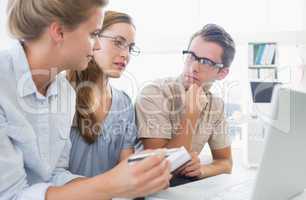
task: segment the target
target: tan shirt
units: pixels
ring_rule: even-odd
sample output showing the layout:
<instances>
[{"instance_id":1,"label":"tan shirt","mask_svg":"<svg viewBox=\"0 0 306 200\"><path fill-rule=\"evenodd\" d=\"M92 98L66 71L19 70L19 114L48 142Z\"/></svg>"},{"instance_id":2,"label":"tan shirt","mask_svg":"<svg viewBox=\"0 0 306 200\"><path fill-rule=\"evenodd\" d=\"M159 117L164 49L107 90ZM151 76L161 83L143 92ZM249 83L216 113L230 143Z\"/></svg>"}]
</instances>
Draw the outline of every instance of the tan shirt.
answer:
<instances>
[{"instance_id":1,"label":"tan shirt","mask_svg":"<svg viewBox=\"0 0 306 200\"><path fill-rule=\"evenodd\" d=\"M177 78L169 78L156 80L145 87L138 96L136 102L136 121L138 126L139 136L141 138L158 138L171 139L176 134L180 132L180 123L185 110L183 101L185 93L185 89L181 77ZM200 98L200 103L203 104L203 108L201 116L195 129L192 138L192 151L200 152L207 142L212 150L221 149L230 146L230 141L228 133L228 126L224 116L224 104L222 99L213 96L209 91L209 89L203 88L207 97Z\"/></svg>"}]
</instances>

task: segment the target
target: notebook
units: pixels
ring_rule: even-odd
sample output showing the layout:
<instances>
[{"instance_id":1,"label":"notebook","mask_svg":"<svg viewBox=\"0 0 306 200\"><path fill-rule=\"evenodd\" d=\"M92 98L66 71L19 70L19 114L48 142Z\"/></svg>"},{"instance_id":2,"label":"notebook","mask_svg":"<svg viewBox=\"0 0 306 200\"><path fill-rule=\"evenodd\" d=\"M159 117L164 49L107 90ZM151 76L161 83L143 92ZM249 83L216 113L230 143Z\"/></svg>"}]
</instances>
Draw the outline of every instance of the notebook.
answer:
<instances>
[{"instance_id":1,"label":"notebook","mask_svg":"<svg viewBox=\"0 0 306 200\"><path fill-rule=\"evenodd\" d=\"M169 160L171 169L171 172L173 172L191 160L191 157L187 150L182 146L183 147L177 148L166 149L165 152L166 159ZM164 150L157 150L155 151L135 154L131 156L128 158L128 162L131 163L139 161L144 159L150 156L159 155Z\"/></svg>"}]
</instances>

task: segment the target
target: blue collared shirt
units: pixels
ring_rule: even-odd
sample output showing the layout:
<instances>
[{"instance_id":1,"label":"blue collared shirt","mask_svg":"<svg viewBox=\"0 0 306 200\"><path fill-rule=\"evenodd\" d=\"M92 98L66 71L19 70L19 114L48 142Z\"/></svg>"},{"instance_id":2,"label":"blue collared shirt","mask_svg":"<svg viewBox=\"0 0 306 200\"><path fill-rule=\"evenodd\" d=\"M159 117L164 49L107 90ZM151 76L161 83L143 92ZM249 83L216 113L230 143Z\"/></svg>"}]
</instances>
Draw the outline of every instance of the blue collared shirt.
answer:
<instances>
[{"instance_id":1,"label":"blue collared shirt","mask_svg":"<svg viewBox=\"0 0 306 200\"><path fill-rule=\"evenodd\" d=\"M60 186L80 176L74 175L67 170L71 145L69 135L75 108L75 92L66 79L64 74L58 74L55 79L48 88L46 96L41 95L38 91L32 79L32 73L50 73L42 70L30 72L29 65L23 48L20 42L15 42L10 50L0 51L0 199L31 199L44 200L46 191L49 186Z\"/></svg>"}]
</instances>

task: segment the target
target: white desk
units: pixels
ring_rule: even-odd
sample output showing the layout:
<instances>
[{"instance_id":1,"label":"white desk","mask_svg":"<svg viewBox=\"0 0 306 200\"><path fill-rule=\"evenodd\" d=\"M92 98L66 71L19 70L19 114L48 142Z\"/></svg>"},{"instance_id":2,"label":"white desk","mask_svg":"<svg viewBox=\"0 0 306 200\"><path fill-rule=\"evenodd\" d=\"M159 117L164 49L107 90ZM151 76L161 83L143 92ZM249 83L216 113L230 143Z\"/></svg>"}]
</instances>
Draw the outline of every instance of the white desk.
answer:
<instances>
[{"instance_id":1,"label":"white desk","mask_svg":"<svg viewBox=\"0 0 306 200\"><path fill-rule=\"evenodd\" d=\"M168 188L168 189L158 193L146 198L146 199L150 200L165 199L186 200L187 199L208 199L213 196L217 193L229 187L246 181L246 180L252 178L250 177L244 176L240 176L241 178L237 176L229 175L220 175L215 177L209 178L194 182L179 186L175 187Z\"/></svg>"},{"instance_id":2,"label":"white desk","mask_svg":"<svg viewBox=\"0 0 306 200\"><path fill-rule=\"evenodd\" d=\"M146 198L146 200L179 200L194 199L209 200L221 191L225 190L231 186L238 184L241 182L247 181L251 177L243 177L239 180L237 180L237 177L230 175L222 175L206 179L175 187L169 188L166 190L153 195ZM291 199L292 200L306 200L306 190L305 192Z\"/></svg>"},{"instance_id":3,"label":"white desk","mask_svg":"<svg viewBox=\"0 0 306 200\"><path fill-rule=\"evenodd\" d=\"M236 179L240 176L226 175L220 175L215 177L214 177L194 182L179 186L170 188L161 192L157 193L146 198L146 200L164 200L168 199L179 200L194 199L209 200L213 199L219 193L234 185L245 182L252 177L245 177L241 176L241 179ZM292 200L306 200L306 190L301 194L291 199ZM226 200L226 198L225 198L221 200Z\"/></svg>"},{"instance_id":4,"label":"white desk","mask_svg":"<svg viewBox=\"0 0 306 200\"><path fill-rule=\"evenodd\" d=\"M168 188L168 189L158 193L157 193L145 199L151 200L156 199L173 199L177 200L196 199L209 199L208 197L212 196L217 193L229 187L246 181L246 180L254 178L257 172L257 169L251 169L245 168L243 164L242 153L240 149L232 149L233 153L234 164L232 174L228 175L226 174L204 179L194 182L175 187Z\"/></svg>"},{"instance_id":5,"label":"white desk","mask_svg":"<svg viewBox=\"0 0 306 200\"><path fill-rule=\"evenodd\" d=\"M297 196L291 199L294 200L306 200L306 190L304 190L304 192Z\"/></svg>"},{"instance_id":6,"label":"white desk","mask_svg":"<svg viewBox=\"0 0 306 200\"><path fill-rule=\"evenodd\" d=\"M174 200L198 199L205 200L209 200L210 198L232 186L245 182L251 179L255 179L257 171L256 169L248 169L243 166L242 161L242 157L239 151L236 153L234 149L234 167L231 175L221 175L201 180L183 185L175 187L168 188L168 189L150 196L145 199L150 200L163 200L167 199ZM293 200L306 200L306 191L304 193L292 199Z\"/></svg>"}]
</instances>

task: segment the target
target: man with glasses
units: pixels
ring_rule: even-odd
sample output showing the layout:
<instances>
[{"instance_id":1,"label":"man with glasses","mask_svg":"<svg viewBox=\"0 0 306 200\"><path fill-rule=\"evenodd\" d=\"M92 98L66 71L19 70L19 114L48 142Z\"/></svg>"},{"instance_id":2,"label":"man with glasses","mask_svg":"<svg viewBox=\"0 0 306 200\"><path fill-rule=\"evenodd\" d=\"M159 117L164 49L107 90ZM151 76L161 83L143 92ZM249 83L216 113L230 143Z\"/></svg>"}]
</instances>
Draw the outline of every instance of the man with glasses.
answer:
<instances>
[{"instance_id":1,"label":"man with glasses","mask_svg":"<svg viewBox=\"0 0 306 200\"><path fill-rule=\"evenodd\" d=\"M213 176L224 173L231 173L232 166L231 149L226 121L224 115L224 104L222 99L215 97L209 90L212 85L215 81L224 79L229 74L229 68L233 60L235 53L235 45L232 38L222 27L212 24L208 24L192 36L187 49L182 52L184 57L184 69L181 75L176 78L159 79L148 85L141 92L136 101L137 124L139 131L139 137L142 141L145 149L168 148L174 148L183 146L189 151L192 156L192 160L183 167L179 172L179 176L185 178L198 179ZM213 159L212 163L205 165L200 163L198 154L207 142L211 150Z\"/></svg>"}]
</instances>

